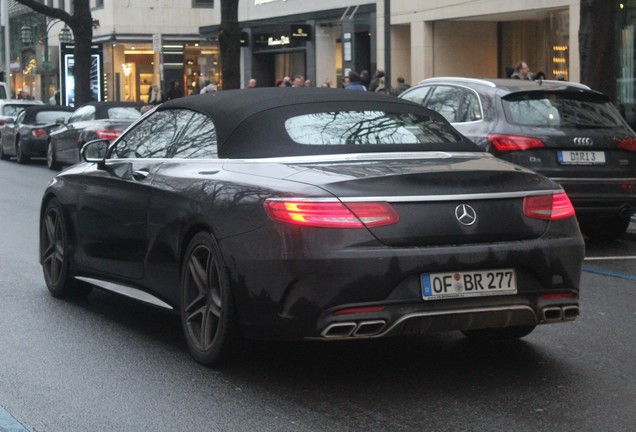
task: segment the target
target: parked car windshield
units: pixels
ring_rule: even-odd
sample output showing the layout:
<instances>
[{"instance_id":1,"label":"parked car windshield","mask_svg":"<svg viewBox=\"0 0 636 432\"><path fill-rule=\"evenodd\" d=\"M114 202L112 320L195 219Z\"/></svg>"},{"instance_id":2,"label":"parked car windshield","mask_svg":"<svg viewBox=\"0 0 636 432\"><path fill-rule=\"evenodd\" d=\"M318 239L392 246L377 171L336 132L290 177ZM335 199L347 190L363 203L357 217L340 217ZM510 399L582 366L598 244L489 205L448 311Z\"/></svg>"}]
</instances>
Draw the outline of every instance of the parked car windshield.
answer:
<instances>
[{"instance_id":1,"label":"parked car windshield","mask_svg":"<svg viewBox=\"0 0 636 432\"><path fill-rule=\"evenodd\" d=\"M522 126L529 126L559 128L612 128L625 126L620 114L609 101L600 97L592 97L588 94L584 95L569 93L556 93L534 92L530 93L514 94L506 96L503 101L507 119L510 123Z\"/></svg>"},{"instance_id":2,"label":"parked car windshield","mask_svg":"<svg viewBox=\"0 0 636 432\"><path fill-rule=\"evenodd\" d=\"M307 114L289 118L285 123L286 130L292 139L298 144L311 145L361 145L387 144L419 144L434 143L459 142L463 139L450 128L441 122L425 116L408 113L393 113L381 111L338 111Z\"/></svg>"}]
</instances>

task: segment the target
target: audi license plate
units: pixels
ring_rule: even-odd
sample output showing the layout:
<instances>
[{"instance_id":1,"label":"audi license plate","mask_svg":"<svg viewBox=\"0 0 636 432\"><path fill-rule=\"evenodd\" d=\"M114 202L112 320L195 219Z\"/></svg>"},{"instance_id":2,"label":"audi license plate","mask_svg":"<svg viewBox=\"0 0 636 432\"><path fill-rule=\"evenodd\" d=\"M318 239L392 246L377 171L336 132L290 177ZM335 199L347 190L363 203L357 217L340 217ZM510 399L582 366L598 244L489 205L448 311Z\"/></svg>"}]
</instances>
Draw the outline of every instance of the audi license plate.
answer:
<instances>
[{"instance_id":1,"label":"audi license plate","mask_svg":"<svg viewBox=\"0 0 636 432\"><path fill-rule=\"evenodd\" d=\"M517 294L516 277L514 269L498 269L496 270L470 271L441 273L429 273L421 274L421 287L424 300L433 300L482 296Z\"/></svg>"},{"instance_id":2,"label":"audi license plate","mask_svg":"<svg viewBox=\"0 0 636 432\"><path fill-rule=\"evenodd\" d=\"M606 163L605 157L605 153L601 151L558 151L558 160L560 164L573 165L602 165Z\"/></svg>"}]
</instances>

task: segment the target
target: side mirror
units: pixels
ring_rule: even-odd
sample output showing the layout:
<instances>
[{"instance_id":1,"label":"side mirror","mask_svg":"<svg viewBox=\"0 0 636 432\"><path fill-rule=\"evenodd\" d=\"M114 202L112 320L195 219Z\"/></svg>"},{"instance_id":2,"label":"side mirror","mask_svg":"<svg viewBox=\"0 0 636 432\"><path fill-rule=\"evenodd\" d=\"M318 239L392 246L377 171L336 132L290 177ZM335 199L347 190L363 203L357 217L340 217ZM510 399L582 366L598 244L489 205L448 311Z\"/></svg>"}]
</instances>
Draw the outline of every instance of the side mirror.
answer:
<instances>
[{"instance_id":1,"label":"side mirror","mask_svg":"<svg viewBox=\"0 0 636 432\"><path fill-rule=\"evenodd\" d=\"M81 158L85 161L89 163L96 163L100 169L105 166L105 161L110 143L110 141L106 139L96 139L88 142L84 144L80 150Z\"/></svg>"},{"instance_id":2,"label":"side mirror","mask_svg":"<svg viewBox=\"0 0 636 432\"><path fill-rule=\"evenodd\" d=\"M9 117L5 119L5 123L9 125L14 125L16 123L16 119L11 117Z\"/></svg>"},{"instance_id":3,"label":"side mirror","mask_svg":"<svg viewBox=\"0 0 636 432\"><path fill-rule=\"evenodd\" d=\"M66 119L62 117L55 119L55 124L58 125L64 125L66 123Z\"/></svg>"}]
</instances>

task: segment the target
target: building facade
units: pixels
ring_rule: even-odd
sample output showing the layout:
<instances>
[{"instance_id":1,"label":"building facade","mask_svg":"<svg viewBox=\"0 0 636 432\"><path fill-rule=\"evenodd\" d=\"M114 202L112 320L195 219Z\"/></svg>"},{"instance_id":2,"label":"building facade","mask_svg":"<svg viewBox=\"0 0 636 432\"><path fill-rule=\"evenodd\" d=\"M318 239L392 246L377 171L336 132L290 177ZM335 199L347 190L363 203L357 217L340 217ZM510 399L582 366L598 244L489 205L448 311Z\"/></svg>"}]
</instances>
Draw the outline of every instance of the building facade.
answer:
<instances>
[{"instance_id":1,"label":"building facade","mask_svg":"<svg viewBox=\"0 0 636 432\"><path fill-rule=\"evenodd\" d=\"M179 81L186 95L198 92L205 81L220 81L219 48L211 41L200 40L199 27L220 20L219 10L213 0L90 0L92 16L94 21L93 42L94 63L91 77L94 97L99 100L146 101L151 83L163 83L164 88L171 81ZM3 46L9 46L10 80L14 95L22 94L46 101L57 90L63 90L63 101L72 105L72 44L60 44L60 33L64 27L63 23L35 13L30 9L9 0L9 43ZM68 0L45 0L48 5L72 12L72 2ZM32 41L22 43L21 30L26 26L31 27Z\"/></svg>"},{"instance_id":2,"label":"building facade","mask_svg":"<svg viewBox=\"0 0 636 432\"><path fill-rule=\"evenodd\" d=\"M376 5L373 1L329 0L240 0L239 5L239 21L243 32L241 56L243 86L251 79L256 79L259 86L272 86L286 76L292 77L300 75L318 85L326 82L335 87L349 71L374 70L376 66ZM201 28L203 38L214 40L217 36L220 27L218 22Z\"/></svg>"},{"instance_id":3,"label":"building facade","mask_svg":"<svg viewBox=\"0 0 636 432\"><path fill-rule=\"evenodd\" d=\"M402 1L396 0L390 2L390 30L391 70L394 77L403 76L410 82L417 82L428 77L449 75L471 77L503 77L520 61L526 61L534 73L543 72L548 79L562 78L579 82L580 75L578 37L580 0L477 0L473 1L453 0ZM377 0L378 18L378 59L380 64L384 64L385 53L384 34L384 0Z\"/></svg>"}]
</instances>

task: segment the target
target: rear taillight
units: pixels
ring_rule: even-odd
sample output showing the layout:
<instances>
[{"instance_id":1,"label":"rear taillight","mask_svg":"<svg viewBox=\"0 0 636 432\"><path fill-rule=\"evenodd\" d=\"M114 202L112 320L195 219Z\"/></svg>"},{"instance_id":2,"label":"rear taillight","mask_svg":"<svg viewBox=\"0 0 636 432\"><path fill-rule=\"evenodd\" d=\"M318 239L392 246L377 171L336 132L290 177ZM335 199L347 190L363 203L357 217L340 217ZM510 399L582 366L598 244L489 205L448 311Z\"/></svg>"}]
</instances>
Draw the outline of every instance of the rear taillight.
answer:
<instances>
[{"instance_id":1,"label":"rear taillight","mask_svg":"<svg viewBox=\"0 0 636 432\"><path fill-rule=\"evenodd\" d=\"M335 228L354 228L375 227L393 224L399 222L399 216L393 207L385 202L360 202L343 204L337 201L276 200L275 200L265 200L265 208L270 217L277 221L298 225L312 227Z\"/></svg>"},{"instance_id":2,"label":"rear taillight","mask_svg":"<svg viewBox=\"0 0 636 432\"><path fill-rule=\"evenodd\" d=\"M499 151L505 152L510 151L528 150L528 149L544 147L544 143L540 140L536 138L519 136L489 134L488 138L492 145Z\"/></svg>"},{"instance_id":3,"label":"rear taillight","mask_svg":"<svg viewBox=\"0 0 636 432\"><path fill-rule=\"evenodd\" d=\"M96 132L97 136L101 139L113 140L122 134L122 131L105 129L97 129Z\"/></svg>"},{"instance_id":4,"label":"rear taillight","mask_svg":"<svg viewBox=\"0 0 636 432\"><path fill-rule=\"evenodd\" d=\"M523 211L525 216L532 218L546 220L553 220L567 218L575 215L574 209L566 193L555 193L557 194L535 196L525 197L523 203Z\"/></svg>"},{"instance_id":5,"label":"rear taillight","mask_svg":"<svg viewBox=\"0 0 636 432\"><path fill-rule=\"evenodd\" d=\"M621 149L633 152L636 152L636 138L625 138L620 141L618 147Z\"/></svg>"},{"instance_id":6,"label":"rear taillight","mask_svg":"<svg viewBox=\"0 0 636 432\"><path fill-rule=\"evenodd\" d=\"M48 134L46 130L44 129L33 129L31 133L33 136L38 138L47 136Z\"/></svg>"}]
</instances>

